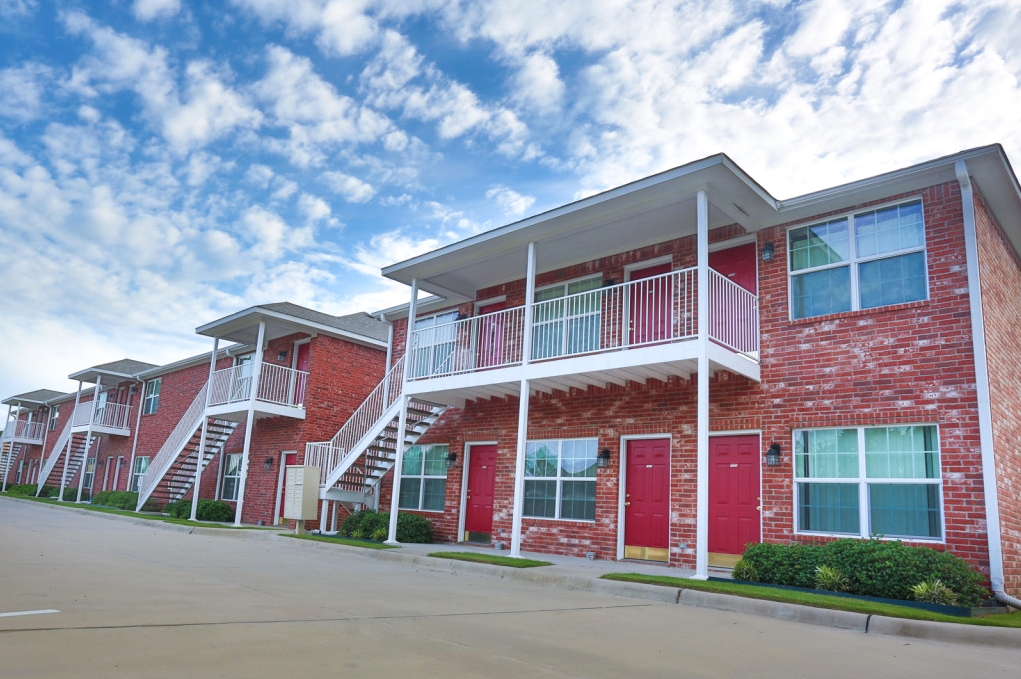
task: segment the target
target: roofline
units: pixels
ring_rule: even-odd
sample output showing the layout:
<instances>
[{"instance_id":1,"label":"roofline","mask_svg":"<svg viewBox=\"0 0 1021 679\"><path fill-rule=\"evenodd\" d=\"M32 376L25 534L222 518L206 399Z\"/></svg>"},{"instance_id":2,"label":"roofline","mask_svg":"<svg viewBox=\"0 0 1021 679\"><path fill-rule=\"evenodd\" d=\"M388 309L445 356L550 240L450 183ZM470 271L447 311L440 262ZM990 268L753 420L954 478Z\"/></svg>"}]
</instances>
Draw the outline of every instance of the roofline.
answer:
<instances>
[{"instance_id":1,"label":"roofline","mask_svg":"<svg viewBox=\"0 0 1021 679\"><path fill-rule=\"evenodd\" d=\"M291 322L311 328L316 331L354 341L384 348L388 347L386 340L378 340L368 336L322 324L264 308L258 304L220 319L205 324L196 328L195 333L215 338L215 335L207 334L209 330L217 326L225 324L243 317L251 313L258 313L268 317Z\"/></svg>"},{"instance_id":2,"label":"roofline","mask_svg":"<svg viewBox=\"0 0 1021 679\"><path fill-rule=\"evenodd\" d=\"M9 397L6 399L0 400L0 404L15 406L20 403L22 407L29 405L46 406L51 401L67 395L66 393L60 393L60 395L47 400L29 399L19 398L16 396Z\"/></svg>"},{"instance_id":3,"label":"roofline","mask_svg":"<svg viewBox=\"0 0 1021 679\"><path fill-rule=\"evenodd\" d=\"M88 368L69 375L68 378L74 380L81 380L81 377L91 372L99 373L99 374L117 377L127 380L137 380L136 373L124 373L94 368Z\"/></svg>"},{"instance_id":4,"label":"roofline","mask_svg":"<svg viewBox=\"0 0 1021 679\"><path fill-rule=\"evenodd\" d=\"M209 362L212 353L211 351L203 354L193 356L136 373L136 377L141 380L145 380L182 369L199 365ZM217 350L218 355L216 360L235 355L236 349L248 346L240 343L235 343Z\"/></svg>"}]
</instances>

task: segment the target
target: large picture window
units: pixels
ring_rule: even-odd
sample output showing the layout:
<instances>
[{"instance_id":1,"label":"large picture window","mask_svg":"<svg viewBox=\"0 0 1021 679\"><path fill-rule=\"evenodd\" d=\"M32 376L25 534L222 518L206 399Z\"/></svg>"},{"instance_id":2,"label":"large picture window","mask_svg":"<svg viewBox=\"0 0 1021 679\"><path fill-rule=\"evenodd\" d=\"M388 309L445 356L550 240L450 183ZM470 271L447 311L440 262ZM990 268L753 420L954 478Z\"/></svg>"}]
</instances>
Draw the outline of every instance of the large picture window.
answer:
<instances>
[{"instance_id":1,"label":"large picture window","mask_svg":"<svg viewBox=\"0 0 1021 679\"><path fill-rule=\"evenodd\" d=\"M795 432L794 448L795 458L797 531L802 532L854 535L864 537L875 535L904 538L941 539L943 534L941 509L942 489L936 427L931 425L805 430Z\"/></svg>"},{"instance_id":2,"label":"large picture window","mask_svg":"<svg viewBox=\"0 0 1021 679\"><path fill-rule=\"evenodd\" d=\"M399 502L399 508L415 510L444 511L446 487L446 460L449 450L448 445L411 446L404 454L401 467L401 484Z\"/></svg>"},{"instance_id":3,"label":"large picture window","mask_svg":"<svg viewBox=\"0 0 1021 679\"><path fill-rule=\"evenodd\" d=\"M602 277L599 276L546 287L536 290L533 323L533 341L532 358L539 359L578 354L598 350L600 345L601 297Z\"/></svg>"},{"instance_id":4,"label":"large picture window","mask_svg":"<svg viewBox=\"0 0 1021 679\"><path fill-rule=\"evenodd\" d=\"M453 371L455 367L452 363L455 350L457 310L415 320L416 342L414 349L412 375L418 377L443 374Z\"/></svg>"},{"instance_id":5,"label":"large picture window","mask_svg":"<svg viewBox=\"0 0 1021 679\"><path fill-rule=\"evenodd\" d=\"M861 212L813 225L791 229L788 233L791 315L795 319L877 307L925 299L927 295L924 226L921 200Z\"/></svg>"},{"instance_id":6,"label":"large picture window","mask_svg":"<svg viewBox=\"0 0 1021 679\"><path fill-rule=\"evenodd\" d=\"M523 515L529 517L594 521L597 460L597 439L592 439L528 441L526 449Z\"/></svg>"},{"instance_id":7,"label":"large picture window","mask_svg":"<svg viewBox=\"0 0 1021 679\"><path fill-rule=\"evenodd\" d=\"M146 388L143 406L143 415L153 414L158 410L159 398L161 387L161 378L156 378L146 383Z\"/></svg>"},{"instance_id":8,"label":"large picture window","mask_svg":"<svg viewBox=\"0 0 1021 679\"><path fill-rule=\"evenodd\" d=\"M236 501L238 498L238 492L240 483L241 469L243 455L239 453L237 454L228 454L224 456L224 464L221 491L221 499L227 501Z\"/></svg>"}]
</instances>

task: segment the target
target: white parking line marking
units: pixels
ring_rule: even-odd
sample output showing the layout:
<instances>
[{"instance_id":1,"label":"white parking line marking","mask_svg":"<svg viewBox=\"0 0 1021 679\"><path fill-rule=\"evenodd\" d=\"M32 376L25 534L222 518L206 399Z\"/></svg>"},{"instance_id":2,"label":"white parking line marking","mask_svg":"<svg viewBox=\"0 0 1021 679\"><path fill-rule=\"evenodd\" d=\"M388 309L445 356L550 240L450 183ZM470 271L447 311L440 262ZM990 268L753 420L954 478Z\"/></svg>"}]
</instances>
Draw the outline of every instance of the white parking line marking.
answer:
<instances>
[{"instance_id":1,"label":"white parking line marking","mask_svg":"<svg viewBox=\"0 0 1021 679\"><path fill-rule=\"evenodd\" d=\"M45 609L41 610L21 611L0 613L0 618L5 617L10 617L41 614L58 613L61 611L54 609Z\"/></svg>"}]
</instances>

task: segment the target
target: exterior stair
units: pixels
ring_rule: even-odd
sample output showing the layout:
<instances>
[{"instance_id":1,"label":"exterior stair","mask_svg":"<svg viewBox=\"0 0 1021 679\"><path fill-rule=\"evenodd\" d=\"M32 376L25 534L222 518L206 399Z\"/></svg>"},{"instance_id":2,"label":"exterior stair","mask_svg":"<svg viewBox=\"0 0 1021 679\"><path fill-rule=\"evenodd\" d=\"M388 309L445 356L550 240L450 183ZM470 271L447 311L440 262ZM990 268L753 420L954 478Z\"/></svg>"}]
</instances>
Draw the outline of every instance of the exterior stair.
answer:
<instances>
[{"instance_id":1,"label":"exterior stair","mask_svg":"<svg viewBox=\"0 0 1021 679\"><path fill-rule=\"evenodd\" d=\"M20 454L22 449L22 445L13 443L12 441L4 441L0 449L0 472L3 485L6 486L9 481L7 477L12 467L14 462Z\"/></svg>"},{"instance_id":2,"label":"exterior stair","mask_svg":"<svg viewBox=\"0 0 1021 679\"><path fill-rule=\"evenodd\" d=\"M58 487L63 483L70 487L76 474L81 467L87 452L100 437L95 435L89 438L83 433L75 433L71 438L71 448L65 475L65 465L67 442L67 437L62 435L58 440L58 444L51 452L40 475L36 494L38 497L43 485L49 485ZM66 430L70 436L70 422Z\"/></svg>"},{"instance_id":3,"label":"exterior stair","mask_svg":"<svg viewBox=\"0 0 1021 679\"><path fill-rule=\"evenodd\" d=\"M202 469L206 468L213 458L218 455L238 426L237 422L205 417L206 387L203 387L140 479L136 511L140 511L151 497L162 508L167 503L181 499L193 485L197 465L201 462ZM202 421L206 420L206 445L200 456Z\"/></svg>"},{"instance_id":4,"label":"exterior stair","mask_svg":"<svg viewBox=\"0 0 1021 679\"><path fill-rule=\"evenodd\" d=\"M307 444L304 464L319 467L321 471L320 498L350 504L366 504L372 491L387 472L394 467L398 452L398 433L404 370L403 356L390 370L381 382L330 441ZM445 410L446 406L416 399L409 402L404 446L414 445Z\"/></svg>"}]
</instances>

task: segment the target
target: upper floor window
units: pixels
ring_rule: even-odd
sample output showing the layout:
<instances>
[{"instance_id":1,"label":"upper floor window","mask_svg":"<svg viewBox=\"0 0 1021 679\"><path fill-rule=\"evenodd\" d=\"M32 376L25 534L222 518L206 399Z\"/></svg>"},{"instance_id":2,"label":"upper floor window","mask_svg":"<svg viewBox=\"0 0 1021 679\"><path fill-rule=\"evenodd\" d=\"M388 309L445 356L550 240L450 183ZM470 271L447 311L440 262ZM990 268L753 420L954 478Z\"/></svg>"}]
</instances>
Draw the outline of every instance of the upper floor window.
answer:
<instances>
[{"instance_id":1,"label":"upper floor window","mask_svg":"<svg viewBox=\"0 0 1021 679\"><path fill-rule=\"evenodd\" d=\"M49 430L53 432L56 428L59 415L59 404L51 407L50 412Z\"/></svg>"},{"instance_id":2,"label":"upper floor window","mask_svg":"<svg viewBox=\"0 0 1021 679\"><path fill-rule=\"evenodd\" d=\"M415 342L412 359L413 375L420 376L444 374L454 370L453 362L456 336L456 322L458 314L456 310L422 318L415 320Z\"/></svg>"},{"instance_id":3,"label":"upper floor window","mask_svg":"<svg viewBox=\"0 0 1021 679\"><path fill-rule=\"evenodd\" d=\"M796 319L920 300L927 298L927 287L924 226L921 200L857 213L813 225L791 229L788 233L788 257L790 273L791 317Z\"/></svg>"},{"instance_id":4,"label":"upper floor window","mask_svg":"<svg viewBox=\"0 0 1021 679\"><path fill-rule=\"evenodd\" d=\"M532 358L539 359L583 353L599 349L602 299L599 291L602 286L601 275L580 280L544 287L535 292L533 319L533 343Z\"/></svg>"},{"instance_id":5,"label":"upper floor window","mask_svg":"<svg viewBox=\"0 0 1021 679\"><path fill-rule=\"evenodd\" d=\"M143 414L152 414L156 412L158 408L161 385L161 378L156 378L146 383L146 388L143 406Z\"/></svg>"}]
</instances>

